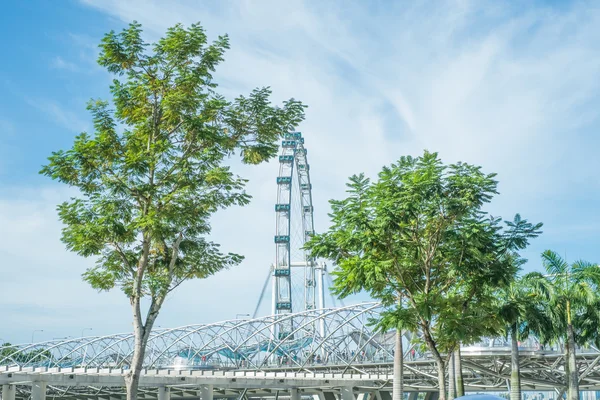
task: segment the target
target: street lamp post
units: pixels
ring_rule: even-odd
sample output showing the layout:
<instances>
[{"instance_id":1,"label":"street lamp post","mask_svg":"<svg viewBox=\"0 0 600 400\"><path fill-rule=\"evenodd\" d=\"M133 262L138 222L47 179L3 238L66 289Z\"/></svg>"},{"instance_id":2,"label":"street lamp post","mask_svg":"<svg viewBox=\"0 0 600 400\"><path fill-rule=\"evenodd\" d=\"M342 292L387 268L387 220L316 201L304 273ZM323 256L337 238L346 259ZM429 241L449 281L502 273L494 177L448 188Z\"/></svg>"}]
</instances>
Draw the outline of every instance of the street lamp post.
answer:
<instances>
[{"instance_id":1,"label":"street lamp post","mask_svg":"<svg viewBox=\"0 0 600 400\"><path fill-rule=\"evenodd\" d=\"M85 336L84 335L84 333L86 330L90 330L90 331L94 329L90 328L84 328L83 330L82 328L81 337Z\"/></svg>"},{"instance_id":2,"label":"street lamp post","mask_svg":"<svg viewBox=\"0 0 600 400\"><path fill-rule=\"evenodd\" d=\"M34 342L34 336L36 332L44 332L44 330L35 330L32 332L31 341L32 345Z\"/></svg>"}]
</instances>

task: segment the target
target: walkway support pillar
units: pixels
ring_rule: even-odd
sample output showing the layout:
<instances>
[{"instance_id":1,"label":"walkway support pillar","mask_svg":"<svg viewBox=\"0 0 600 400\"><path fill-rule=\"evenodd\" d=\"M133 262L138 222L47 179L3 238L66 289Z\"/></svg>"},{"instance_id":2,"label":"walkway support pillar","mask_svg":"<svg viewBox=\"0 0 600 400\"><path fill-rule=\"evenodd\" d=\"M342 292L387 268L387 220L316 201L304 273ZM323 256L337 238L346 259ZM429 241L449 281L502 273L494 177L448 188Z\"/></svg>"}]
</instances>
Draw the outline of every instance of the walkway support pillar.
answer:
<instances>
[{"instance_id":1,"label":"walkway support pillar","mask_svg":"<svg viewBox=\"0 0 600 400\"><path fill-rule=\"evenodd\" d=\"M207 385L200 385L199 396L199 400L213 400L213 387L212 383Z\"/></svg>"},{"instance_id":2,"label":"walkway support pillar","mask_svg":"<svg viewBox=\"0 0 600 400\"><path fill-rule=\"evenodd\" d=\"M300 396L299 392L297 388L293 388L291 389L290 390L290 400L300 400Z\"/></svg>"},{"instance_id":3,"label":"walkway support pillar","mask_svg":"<svg viewBox=\"0 0 600 400\"><path fill-rule=\"evenodd\" d=\"M158 389L158 400L170 400L170 388L165 386L159 386Z\"/></svg>"},{"instance_id":4,"label":"walkway support pillar","mask_svg":"<svg viewBox=\"0 0 600 400\"><path fill-rule=\"evenodd\" d=\"M391 392L389 391L385 391L381 390L377 392L378 396L378 400L392 400Z\"/></svg>"},{"instance_id":5,"label":"walkway support pillar","mask_svg":"<svg viewBox=\"0 0 600 400\"><path fill-rule=\"evenodd\" d=\"M16 387L15 385L11 385L5 384L7 385L2 385L2 391L1 395L2 400L15 400L16 394Z\"/></svg>"},{"instance_id":6,"label":"walkway support pillar","mask_svg":"<svg viewBox=\"0 0 600 400\"><path fill-rule=\"evenodd\" d=\"M46 398L46 382L34 381L32 384L32 394L31 399L34 400L45 400Z\"/></svg>"},{"instance_id":7,"label":"walkway support pillar","mask_svg":"<svg viewBox=\"0 0 600 400\"><path fill-rule=\"evenodd\" d=\"M345 386L341 388L341 400L356 400L356 399L353 392L353 387L351 386Z\"/></svg>"},{"instance_id":8,"label":"walkway support pillar","mask_svg":"<svg viewBox=\"0 0 600 400\"><path fill-rule=\"evenodd\" d=\"M335 393L329 391L325 391L320 393L319 394L319 399L322 400L337 400Z\"/></svg>"}]
</instances>

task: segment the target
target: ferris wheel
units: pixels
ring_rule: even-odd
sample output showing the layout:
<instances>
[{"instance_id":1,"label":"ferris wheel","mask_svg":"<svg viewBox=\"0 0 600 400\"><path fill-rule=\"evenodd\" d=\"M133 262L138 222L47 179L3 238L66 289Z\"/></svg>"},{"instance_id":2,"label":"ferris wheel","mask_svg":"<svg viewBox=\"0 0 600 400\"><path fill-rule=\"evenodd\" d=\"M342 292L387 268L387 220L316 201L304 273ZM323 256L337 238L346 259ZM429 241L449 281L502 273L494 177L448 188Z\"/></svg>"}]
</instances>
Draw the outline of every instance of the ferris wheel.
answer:
<instances>
[{"instance_id":1,"label":"ferris wheel","mask_svg":"<svg viewBox=\"0 0 600 400\"><path fill-rule=\"evenodd\" d=\"M300 132L293 132L285 135L281 144L281 151L279 157L279 173L276 179L277 189L277 200L274 208L276 221L274 240L275 248L275 259L262 291L254 316L256 316L269 282L271 283L271 315L286 314L315 309L323 309L325 296L324 277L330 278L326 273L326 264L319 263L302 248L314 233L312 186L310 179L310 168L307 158L307 150L304 143L304 138ZM273 335L282 340L293 331L293 319L283 319L287 321L273 327Z\"/></svg>"},{"instance_id":2,"label":"ferris wheel","mask_svg":"<svg viewBox=\"0 0 600 400\"><path fill-rule=\"evenodd\" d=\"M322 304L317 304L317 298L322 303L323 292L322 277L321 268L311 256L302 248L314 232L314 224L312 194L312 186L310 180L310 167L307 160L307 150L304 146L304 139L299 131L285 135L281 147L281 153L279 157L279 174L277 178L277 201L275 205L276 225L274 240L276 258L272 270L272 315L283 314L319 308L324 308ZM292 331L292 320L288 324L278 327L277 336L281 339Z\"/></svg>"}]
</instances>

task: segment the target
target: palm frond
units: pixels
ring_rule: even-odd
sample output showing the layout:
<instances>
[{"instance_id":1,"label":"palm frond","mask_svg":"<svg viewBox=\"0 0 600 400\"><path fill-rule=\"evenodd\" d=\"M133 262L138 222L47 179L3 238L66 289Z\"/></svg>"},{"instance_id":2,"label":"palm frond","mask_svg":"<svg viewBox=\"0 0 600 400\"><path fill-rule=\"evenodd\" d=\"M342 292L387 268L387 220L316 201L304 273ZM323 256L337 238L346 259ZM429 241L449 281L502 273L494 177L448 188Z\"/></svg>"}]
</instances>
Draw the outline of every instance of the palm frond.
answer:
<instances>
[{"instance_id":1,"label":"palm frond","mask_svg":"<svg viewBox=\"0 0 600 400\"><path fill-rule=\"evenodd\" d=\"M522 282L528 292L533 295L541 299L548 301L553 297L554 297L555 289L550 280L542 274L538 272L532 272L527 274L522 278Z\"/></svg>"},{"instance_id":2,"label":"palm frond","mask_svg":"<svg viewBox=\"0 0 600 400\"><path fill-rule=\"evenodd\" d=\"M565 260L560 257L557 253L550 250L547 250L542 253L542 263L548 274L552 275L556 275L560 276L565 274L568 272L569 266Z\"/></svg>"}]
</instances>

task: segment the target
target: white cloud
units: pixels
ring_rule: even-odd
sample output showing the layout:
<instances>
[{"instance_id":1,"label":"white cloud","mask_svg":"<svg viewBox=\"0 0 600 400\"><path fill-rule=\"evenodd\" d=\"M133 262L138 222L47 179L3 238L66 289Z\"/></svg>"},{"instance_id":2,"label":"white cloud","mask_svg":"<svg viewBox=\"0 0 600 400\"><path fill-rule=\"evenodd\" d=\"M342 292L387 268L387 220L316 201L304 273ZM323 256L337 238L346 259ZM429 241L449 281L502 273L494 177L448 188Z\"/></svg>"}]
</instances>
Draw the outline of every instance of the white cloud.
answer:
<instances>
[{"instance_id":1,"label":"white cloud","mask_svg":"<svg viewBox=\"0 0 600 400\"><path fill-rule=\"evenodd\" d=\"M270 85L278 102L292 96L308 103L307 119L301 128L306 138L313 181L317 231L327 228L327 199L343 197L347 175L364 171L373 176L382 166L405 154L419 155L424 148L439 152L446 161L462 160L483 165L485 170L499 173L501 195L491 209L508 217L517 210L530 219L545 221L549 235L535 242L529 258L536 263L536 254L546 246L576 247L584 258L594 253L591 244L582 250L567 237L556 237L563 227L579 232L587 232L588 217L576 211L582 207L568 197L572 192L589 201L599 196L597 147L599 140L588 132L598 130L598 77L600 70L600 11L586 2L554 9L542 6L519 9L497 2L461 1L439 2L433 10L430 3L344 2L275 1L183 2L84 0L86 4L126 22L140 20L153 40L175 23L202 21L210 37L229 32L233 45L218 73L222 91L229 96L247 92L256 86ZM160 323L168 326L230 317L251 311L273 256L273 242L276 162L257 167L236 167L239 172L251 180L248 189L255 198L250 207L223 212L214 218L214 239L228 249L248 256L243 265L203 282L190 282L168 301ZM74 118L51 102L39 106L63 125L73 126ZM54 241L50 252L59 257L66 257L56 240L58 227L53 225L52 232L36 239L42 242ZM92 293L88 304L104 307ZM28 220L26 210L20 218L34 226L39 219ZM35 254L29 255L31 264L42 265ZM32 287L42 281L30 278ZM72 272L64 270L64 277L73 277Z\"/></svg>"}]
</instances>

